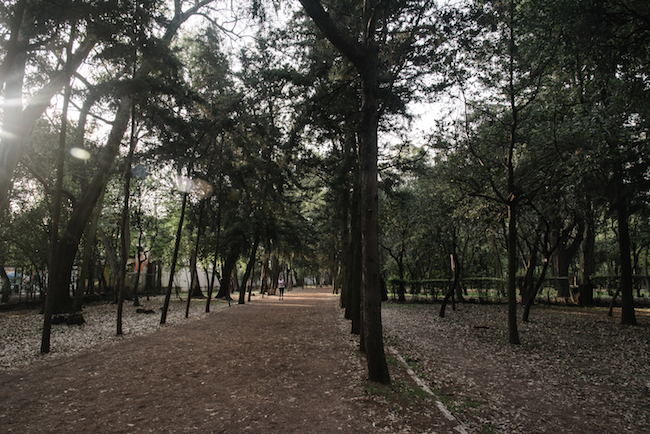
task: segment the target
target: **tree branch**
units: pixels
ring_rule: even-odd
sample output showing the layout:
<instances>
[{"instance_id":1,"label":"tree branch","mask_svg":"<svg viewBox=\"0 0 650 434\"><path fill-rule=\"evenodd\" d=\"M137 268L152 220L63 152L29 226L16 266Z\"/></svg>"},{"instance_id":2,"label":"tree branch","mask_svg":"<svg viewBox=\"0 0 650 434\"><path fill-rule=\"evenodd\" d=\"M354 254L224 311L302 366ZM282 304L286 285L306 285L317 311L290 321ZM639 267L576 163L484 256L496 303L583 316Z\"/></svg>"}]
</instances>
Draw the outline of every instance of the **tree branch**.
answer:
<instances>
[{"instance_id":1,"label":"tree branch","mask_svg":"<svg viewBox=\"0 0 650 434\"><path fill-rule=\"evenodd\" d=\"M23 164L28 170L43 186L48 194L53 194L54 188L50 186L48 182L35 168L33 163L31 159L28 155L24 155ZM76 201L76 197L69 191L65 189L62 189L62 194L67 197L70 202L74 207Z\"/></svg>"},{"instance_id":2,"label":"tree branch","mask_svg":"<svg viewBox=\"0 0 650 434\"><path fill-rule=\"evenodd\" d=\"M332 20L331 16L324 10L319 0L300 0L300 2L307 13L326 38L347 58L354 64L359 72L365 68L366 50L364 46L358 41L352 38Z\"/></svg>"}]
</instances>

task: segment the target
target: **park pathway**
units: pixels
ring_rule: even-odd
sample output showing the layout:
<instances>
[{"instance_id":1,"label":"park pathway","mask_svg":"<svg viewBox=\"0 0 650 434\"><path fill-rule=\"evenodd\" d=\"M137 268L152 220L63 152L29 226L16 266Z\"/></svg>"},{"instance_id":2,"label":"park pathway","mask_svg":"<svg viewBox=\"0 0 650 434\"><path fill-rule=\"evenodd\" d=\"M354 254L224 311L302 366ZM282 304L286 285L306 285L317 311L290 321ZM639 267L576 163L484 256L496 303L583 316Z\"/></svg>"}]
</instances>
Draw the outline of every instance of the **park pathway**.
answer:
<instances>
[{"instance_id":1,"label":"park pathway","mask_svg":"<svg viewBox=\"0 0 650 434\"><path fill-rule=\"evenodd\" d=\"M245 305L234 305L211 314L206 318L171 327L164 327L149 335L137 337L70 357L37 364L22 370L0 374L0 432L31 433L185 433L346 433L411 432L409 421L380 399L370 397L363 391L364 369L357 356L337 299L327 288L309 288L289 291L281 302L277 297L255 297L254 301ZM452 433L452 425L436 412L427 415L430 419L425 432L420 426L417 432Z\"/></svg>"}]
</instances>

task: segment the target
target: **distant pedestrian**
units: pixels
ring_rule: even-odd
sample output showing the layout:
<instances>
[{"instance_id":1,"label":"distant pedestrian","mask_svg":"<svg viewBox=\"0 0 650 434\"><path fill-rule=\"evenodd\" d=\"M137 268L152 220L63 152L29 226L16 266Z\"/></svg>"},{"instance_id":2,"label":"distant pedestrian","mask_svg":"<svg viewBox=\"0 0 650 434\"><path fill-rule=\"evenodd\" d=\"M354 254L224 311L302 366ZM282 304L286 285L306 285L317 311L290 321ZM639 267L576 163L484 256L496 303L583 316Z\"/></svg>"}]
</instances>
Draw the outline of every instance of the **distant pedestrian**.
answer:
<instances>
[{"instance_id":1,"label":"distant pedestrian","mask_svg":"<svg viewBox=\"0 0 650 434\"><path fill-rule=\"evenodd\" d=\"M283 278L280 278L278 281L279 295L279 299L282 300L283 300L284 293L285 287L285 282Z\"/></svg>"}]
</instances>

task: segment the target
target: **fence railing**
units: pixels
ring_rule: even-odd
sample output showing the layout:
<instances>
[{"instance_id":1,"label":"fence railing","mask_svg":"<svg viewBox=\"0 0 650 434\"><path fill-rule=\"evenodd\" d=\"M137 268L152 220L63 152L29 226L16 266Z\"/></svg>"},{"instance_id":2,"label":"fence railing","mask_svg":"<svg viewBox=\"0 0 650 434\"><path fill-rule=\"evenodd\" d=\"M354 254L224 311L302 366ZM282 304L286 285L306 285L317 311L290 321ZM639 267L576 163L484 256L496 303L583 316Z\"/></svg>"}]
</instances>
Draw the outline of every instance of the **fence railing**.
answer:
<instances>
[{"instance_id":1,"label":"fence railing","mask_svg":"<svg viewBox=\"0 0 650 434\"><path fill-rule=\"evenodd\" d=\"M460 279L464 298L472 299L482 302L498 302L506 299L506 279L483 277L468 277ZM434 301L441 300L452 284L452 279L426 279L424 280L407 280L403 281L408 297L415 301ZM549 277L544 280L536 298L551 301L566 300L576 293L577 289L573 277ZM613 296L617 289L620 281L619 276L593 276L591 280L596 298ZM636 296L650 298L650 276L637 275L632 277ZM398 279L391 279L388 286L388 290L393 299L397 298L398 289L402 281ZM519 297L519 285L522 279L518 279L517 293Z\"/></svg>"}]
</instances>

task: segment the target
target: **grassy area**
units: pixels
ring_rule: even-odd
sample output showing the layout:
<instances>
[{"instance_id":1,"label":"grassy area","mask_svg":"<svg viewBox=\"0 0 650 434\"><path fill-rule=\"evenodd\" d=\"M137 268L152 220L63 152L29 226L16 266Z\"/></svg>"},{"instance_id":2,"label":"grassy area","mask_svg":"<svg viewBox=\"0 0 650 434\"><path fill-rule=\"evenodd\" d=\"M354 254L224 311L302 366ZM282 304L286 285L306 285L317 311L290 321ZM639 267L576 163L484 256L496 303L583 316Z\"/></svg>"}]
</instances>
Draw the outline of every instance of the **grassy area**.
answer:
<instances>
[{"instance_id":1,"label":"grassy area","mask_svg":"<svg viewBox=\"0 0 650 434\"><path fill-rule=\"evenodd\" d=\"M364 391L366 394L382 398L391 405L394 410L399 412L406 408L413 408L417 409L421 407L431 405L431 396L415 384L408 377L404 377L398 374L398 378L394 378L390 385L384 385L377 383L366 381L363 386Z\"/></svg>"}]
</instances>

